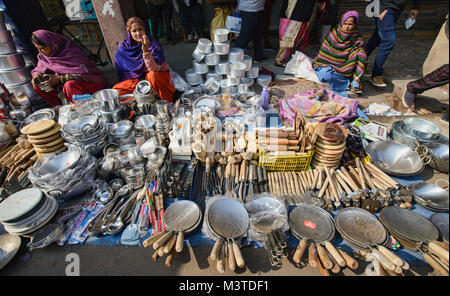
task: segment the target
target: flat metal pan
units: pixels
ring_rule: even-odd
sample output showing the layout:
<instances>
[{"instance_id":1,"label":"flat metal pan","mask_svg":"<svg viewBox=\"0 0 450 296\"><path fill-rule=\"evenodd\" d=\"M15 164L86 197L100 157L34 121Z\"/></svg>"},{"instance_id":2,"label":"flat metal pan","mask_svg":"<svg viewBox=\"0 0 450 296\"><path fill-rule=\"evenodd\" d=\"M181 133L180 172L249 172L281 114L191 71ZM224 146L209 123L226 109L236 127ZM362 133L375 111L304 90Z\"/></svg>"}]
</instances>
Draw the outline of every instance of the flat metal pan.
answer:
<instances>
[{"instance_id":1,"label":"flat metal pan","mask_svg":"<svg viewBox=\"0 0 450 296\"><path fill-rule=\"evenodd\" d=\"M380 217L385 225L399 234L410 241L423 242L433 241L438 239L439 235L438 229L427 219L419 214L418 214L407 209L403 209L395 206L391 206L382 209L380 212Z\"/></svg>"},{"instance_id":2,"label":"flat metal pan","mask_svg":"<svg viewBox=\"0 0 450 296\"><path fill-rule=\"evenodd\" d=\"M339 211L335 218L336 226L341 233L342 234L361 245L365 245L369 246L376 245L381 245L386 241L387 231L378 219L371 213L363 209L354 207L348 207Z\"/></svg>"},{"instance_id":3,"label":"flat metal pan","mask_svg":"<svg viewBox=\"0 0 450 296\"><path fill-rule=\"evenodd\" d=\"M15 235L7 234L3 234L1 235L0 236L0 269L2 269L15 255L19 249L21 244L21 240L19 236Z\"/></svg>"},{"instance_id":4,"label":"flat metal pan","mask_svg":"<svg viewBox=\"0 0 450 296\"><path fill-rule=\"evenodd\" d=\"M197 224L201 216L201 212L197 204L191 201L185 200L181 200L173 203L166 209L164 216L164 220L167 230L172 231L178 232L187 230L191 228Z\"/></svg>"},{"instance_id":5,"label":"flat metal pan","mask_svg":"<svg viewBox=\"0 0 450 296\"><path fill-rule=\"evenodd\" d=\"M314 241L315 243L319 244L326 241L330 241L335 236L335 227L334 222L330 215L326 211L319 207L305 204L299 204L289 215L289 224L292 232L297 238L299 237Z\"/></svg>"},{"instance_id":6,"label":"flat metal pan","mask_svg":"<svg viewBox=\"0 0 450 296\"><path fill-rule=\"evenodd\" d=\"M225 238L237 238L245 235L249 227L249 218L248 213L242 203L234 199L230 198L225 198L216 200L212 203L209 209L208 217L209 223L213 231L221 236Z\"/></svg>"},{"instance_id":7,"label":"flat metal pan","mask_svg":"<svg viewBox=\"0 0 450 296\"><path fill-rule=\"evenodd\" d=\"M440 187L430 183L422 182L418 182L411 186L413 196L415 201L423 206L431 209L440 210L444 211L449 209L449 193Z\"/></svg>"},{"instance_id":8,"label":"flat metal pan","mask_svg":"<svg viewBox=\"0 0 450 296\"><path fill-rule=\"evenodd\" d=\"M433 224L438 229L440 236L443 240L444 242L449 243L449 214L447 213L440 213L436 214L433 214L430 218L430 220Z\"/></svg>"}]
</instances>

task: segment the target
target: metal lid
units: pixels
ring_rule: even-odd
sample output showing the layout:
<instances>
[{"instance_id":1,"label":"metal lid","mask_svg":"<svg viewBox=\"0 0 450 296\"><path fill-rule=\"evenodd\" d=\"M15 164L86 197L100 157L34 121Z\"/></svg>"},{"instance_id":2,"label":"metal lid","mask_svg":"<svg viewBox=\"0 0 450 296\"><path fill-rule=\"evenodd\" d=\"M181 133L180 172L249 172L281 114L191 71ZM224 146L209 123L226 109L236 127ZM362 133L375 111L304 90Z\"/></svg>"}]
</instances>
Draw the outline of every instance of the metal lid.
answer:
<instances>
[{"instance_id":1,"label":"metal lid","mask_svg":"<svg viewBox=\"0 0 450 296\"><path fill-rule=\"evenodd\" d=\"M23 216L34 209L41 201L44 197L42 192L36 188L29 188L17 192L5 199L0 205L0 221L3 222L14 220Z\"/></svg>"},{"instance_id":2,"label":"metal lid","mask_svg":"<svg viewBox=\"0 0 450 296\"><path fill-rule=\"evenodd\" d=\"M333 221L327 213L321 208L312 205L300 204L289 215L289 222L292 233L300 237L312 240L316 243L320 243L322 242L331 240L334 236L335 232L335 227Z\"/></svg>"},{"instance_id":3,"label":"metal lid","mask_svg":"<svg viewBox=\"0 0 450 296\"><path fill-rule=\"evenodd\" d=\"M249 217L247 212L244 206L238 201L234 199L228 198L225 198L214 201L209 208L208 217L209 223L214 232L225 238L236 238L245 235L248 229L249 225Z\"/></svg>"}]
</instances>

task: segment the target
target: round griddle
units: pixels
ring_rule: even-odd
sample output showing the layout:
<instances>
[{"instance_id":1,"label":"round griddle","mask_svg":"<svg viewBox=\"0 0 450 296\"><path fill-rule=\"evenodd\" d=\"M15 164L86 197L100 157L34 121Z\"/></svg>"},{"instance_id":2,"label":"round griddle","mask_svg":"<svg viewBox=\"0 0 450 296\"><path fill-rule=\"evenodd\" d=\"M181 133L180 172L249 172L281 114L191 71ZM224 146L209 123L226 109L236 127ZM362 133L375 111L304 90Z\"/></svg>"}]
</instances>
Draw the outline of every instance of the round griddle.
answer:
<instances>
[{"instance_id":1,"label":"round griddle","mask_svg":"<svg viewBox=\"0 0 450 296\"><path fill-rule=\"evenodd\" d=\"M289 215L289 222L291 231L296 238L300 240L304 238L308 240L314 241L314 243L319 244L323 242L332 240L335 235L335 227L333 219L329 213L320 207L304 204L299 204Z\"/></svg>"},{"instance_id":2,"label":"round griddle","mask_svg":"<svg viewBox=\"0 0 450 296\"><path fill-rule=\"evenodd\" d=\"M387 231L377 218L371 213L363 209L354 207L348 207L339 211L335 218L336 226L338 231L344 239L354 245L356 245L360 248L366 249L374 245L382 245L386 243L387 236Z\"/></svg>"},{"instance_id":3,"label":"round griddle","mask_svg":"<svg viewBox=\"0 0 450 296\"><path fill-rule=\"evenodd\" d=\"M225 238L237 238L245 235L249 227L249 217L247 212L243 204L231 198L222 198L224 199L219 199L213 202L210 207L208 212L208 216L209 224L214 232L219 235Z\"/></svg>"},{"instance_id":4,"label":"round griddle","mask_svg":"<svg viewBox=\"0 0 450 296\"><path fill-rule=\"evenodd\" d=\"M392 233L396 238L399 237L414 242L426 242L438 239L439 235L438 229L426 218L410 210L392 206L381 209L380 214L380 220Z\"/></svg>"},{"instance_id":5,"label":"round griddle","mask_svg":"<svg viewBox=\"0 0 450 296\"><path fill-rule=\"evenodd\" d=\"M14 222L22 219L42 206L43 202L45 202L45 197L39 189L35 188L29 188L17 192L13 194L4 200L0 205L0 222Z\"/></svg>"},{"instance_id":6,"label":"round griddle","mask_svg":"<svg viewBox=\"0 0 450 296\"><path fill-rule=\"evenodd\" d=\"M173 203L166 209L164 216L164 220L166 228L170 231L180 232L181 231L185 232L190 230L197 225L201 219L201 212L197 204L191 201L185 200L181 200Z\"/></svg>"},{"instance_id":7,"label":"round griddle","mask_svg":"<svg viewBox=\"0 0 450 296\"><path fill-rule=\"evenodd\" d=\"M437 214L433 214L430 218L430 220L433 224L438 230L440 234L440 236L443 240L444 242L449 243L449 214L447 213L439 213Z\"/></svg>"}]
</instances>

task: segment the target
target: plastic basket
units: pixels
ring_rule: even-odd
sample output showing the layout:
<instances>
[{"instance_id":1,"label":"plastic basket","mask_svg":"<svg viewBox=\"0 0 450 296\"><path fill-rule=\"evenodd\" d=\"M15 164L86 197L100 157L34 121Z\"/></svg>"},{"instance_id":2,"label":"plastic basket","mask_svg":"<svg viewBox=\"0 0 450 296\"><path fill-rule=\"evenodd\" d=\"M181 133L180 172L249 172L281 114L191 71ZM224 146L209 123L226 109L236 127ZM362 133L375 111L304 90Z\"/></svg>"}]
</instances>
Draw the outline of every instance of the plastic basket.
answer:
<instances>
[{"instance_id":1,"label":"plastic basket","mask_svg":"<svg viewBox=\"0 0 450 296\"><path fill-rule=\"evenodd\" d=\"M304 171L308 169L314 154L314 150L309 151L307 155L291 156L270 156L263 150L259 150L259 167L264 166L269 171L278 171L282 172L287 171Z\"/></svg>"}]
</instances>

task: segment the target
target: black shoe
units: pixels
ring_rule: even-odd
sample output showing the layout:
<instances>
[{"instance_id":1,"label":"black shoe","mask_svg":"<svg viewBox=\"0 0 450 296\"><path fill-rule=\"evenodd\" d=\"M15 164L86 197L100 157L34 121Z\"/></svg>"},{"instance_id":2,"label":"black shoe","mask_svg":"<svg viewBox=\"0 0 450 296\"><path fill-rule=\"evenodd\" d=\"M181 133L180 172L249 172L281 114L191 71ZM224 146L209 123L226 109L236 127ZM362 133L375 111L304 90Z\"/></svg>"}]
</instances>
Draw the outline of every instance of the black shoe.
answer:
<instances>
[{"instance_id":1,"label":"black shoe","mask_svg":"<svg viewBox=\"0 0 450 296\"><path fill-rule=\"evenodd\" d=\"M449 124L449 112L447 111L444 113L443 114L440 120L445 123L448 124Z\"/></svg>"}]
</instances>

